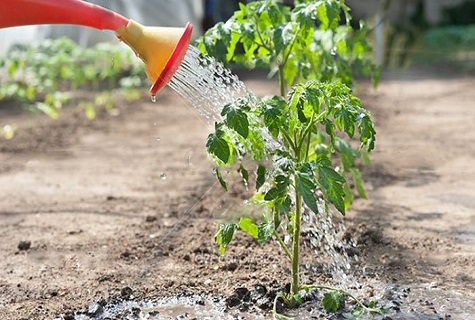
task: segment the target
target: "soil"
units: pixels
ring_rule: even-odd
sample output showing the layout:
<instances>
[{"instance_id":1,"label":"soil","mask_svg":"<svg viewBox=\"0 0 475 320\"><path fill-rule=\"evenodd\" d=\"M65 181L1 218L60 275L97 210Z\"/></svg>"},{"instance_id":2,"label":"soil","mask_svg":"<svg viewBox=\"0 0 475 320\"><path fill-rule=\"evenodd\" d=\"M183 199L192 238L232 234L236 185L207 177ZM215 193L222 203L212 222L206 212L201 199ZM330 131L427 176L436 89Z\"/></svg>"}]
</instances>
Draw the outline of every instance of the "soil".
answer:
<instances>
[{"instance_id":1,"label":"soil","mask_svg":"<svg viewBox=\"0 0 475 320\"><path fill-rule=\"evenodd\" d=\"M80 109L64 109L58 120L20 112L13 102L0 104L0 125L15 124L17 128L14 140L0 140L0 281L0 319L70 319L83 317L96 318L133 318L147 308L152 318L162 312L149 306L164 304L161 298L174 299L171 304L180 304L182 297L192 301L190 310L195 310L214 303L228 311L226 315L250 311L254 318L268 318L273 296L287 284L289 271L286 260L275 244L260 246L244 235L238 235L225 256L220 257L213 242L216 224L225 212L236 211L246 193L236 185L226 194L215 180L203 146L212 124L198 115L194 109L166 88L153 104L147 96L132 104L118 94L114 113L100 112L94 121L87 121ZM475 165L475 133L472 126L475 119L475 78L417 70L385 74L376 92L364 80L356 86L364 104L372 111L377 129L377 146L372 155L372 165L364 171L369 200L357 199L346 218L347 232L359 243L356 249L364 260L356 268L366 299L379 298L392 304L395 319L469 319L475 312ZM276 91L274 84L253 77L244 82L258 94L268 94ZM148 308L142 304L129 304L128 312L105 315L104 311L125 301L149 301ZM188 320L182 307L175 316ZM315 275L316 280L325 280L325 275Z\"/></svg>"}]
</instances>

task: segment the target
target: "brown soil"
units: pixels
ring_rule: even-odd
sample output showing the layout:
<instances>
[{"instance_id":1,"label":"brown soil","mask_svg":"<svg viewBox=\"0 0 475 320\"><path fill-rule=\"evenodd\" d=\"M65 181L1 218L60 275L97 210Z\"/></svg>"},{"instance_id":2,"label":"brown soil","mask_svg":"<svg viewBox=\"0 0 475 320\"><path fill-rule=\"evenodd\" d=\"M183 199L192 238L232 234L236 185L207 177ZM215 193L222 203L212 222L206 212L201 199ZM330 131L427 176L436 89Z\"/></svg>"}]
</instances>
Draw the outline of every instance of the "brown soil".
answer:
<instances>
[{"instance_id":1,"label":"brown soil","mask_svg":"<svg viewBox=\"0 0 475 320\"><path fill-rule=\"evenodd\" d=\"M0 140L0 291L0 319L50 319L63 316L92 302L116 296L153 297L184 293L205 293L226 297L239 287L251 288L257 284L285 286L289 270L286 261L276 245L259 246L247 236L238 236L225 257L219 257L213 239L217 221L225 211L241 201L243 194L238 188L225 194L215 180L203 147L211 125L168 89L163 91L154 105L147 96L132 105L117 96L117 115L100 113L95 121L87 121L80 110L66 109L57 121L38 116L14 112L15 104L0 104L0 125L15 123L18 129L14 140ZM372 166L364 171L370 201L357 200L347 218L348 230L358 241L368 281L409 286L416 292L432 289L427 295L437 295L444 300L444 306L437 306L439 314L451 314L453 319L464 319L461 315L474 313L475 255L475 132L472 128L475 117L475 78L440 77L419 72L385 76L376 92L363 82L358 89L366 105L373 113L377 127L378 139ZM266 81L250 80L246 83L260 95L276 89Z\"/></svg>"}]
</instances>

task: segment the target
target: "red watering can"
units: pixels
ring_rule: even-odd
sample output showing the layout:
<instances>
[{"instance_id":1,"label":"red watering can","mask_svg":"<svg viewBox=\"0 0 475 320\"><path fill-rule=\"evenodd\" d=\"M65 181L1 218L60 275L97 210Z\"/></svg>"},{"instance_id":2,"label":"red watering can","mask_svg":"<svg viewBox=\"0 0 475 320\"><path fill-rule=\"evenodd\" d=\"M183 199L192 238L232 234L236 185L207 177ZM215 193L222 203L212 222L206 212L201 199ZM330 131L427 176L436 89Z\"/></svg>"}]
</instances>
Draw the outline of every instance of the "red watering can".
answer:
<instances>
[{"instance_id":1,"label":"red watering can","mask_svg":"<svg viewBox=\"0 0 475 320\"><path fill-rule=\"evenodd\" d=\"M153 96L168 83L180 65L187 51L192 31L192 26L189 22L184 28L150 27L141 25L118 14L97 5L78 0L0 0L0 28L28 25L45 24L71 24L91 27L101 30L113 30L119 39L125 43L142 59L145 64L146 73L152 85L150 92Z\"/></svg>"}]
</instances>

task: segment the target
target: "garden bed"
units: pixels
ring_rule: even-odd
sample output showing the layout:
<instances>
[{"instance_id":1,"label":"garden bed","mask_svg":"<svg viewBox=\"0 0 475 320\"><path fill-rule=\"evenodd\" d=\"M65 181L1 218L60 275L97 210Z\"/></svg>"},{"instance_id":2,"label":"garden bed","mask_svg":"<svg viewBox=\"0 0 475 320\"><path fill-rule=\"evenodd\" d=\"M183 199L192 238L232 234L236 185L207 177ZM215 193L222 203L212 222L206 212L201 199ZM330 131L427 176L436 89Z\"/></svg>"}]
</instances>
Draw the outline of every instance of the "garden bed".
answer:
<instances>
[{"instance_id":1,"label":"garden bed","mask_svg":"<svg viewBox=\"0 0 475 320\"><path fill-rule=\"evenodd\" d=\"M213 242L217 220L240 203L244 191L237 187L225 194L213 176L212 166L205 154L206 138L212 126L170 91L164 90L155 104L145 97L131 106L117 97L115 115L98 114L95 121L87 121L80 110L68 109L55 121L43 117L12 112L13 105L2 104L0 109L2 124L15 123L18 128L15 139L0 142L0 251L4 258L0 263L0 318L19 319L70 318L74 315L100 318L105 306L131 300L129 317L140 311L152 318L160 313L160 301L176 301L183 304L182 319L193 318L182 297L203 308L209 307L218 312L228 308L226 315L269 318L269 292L286 288L289 271L283 254L275 244L260 247L251 237L238 236L222 258ZM395 319L465 319L474 313L475 257L475 174L472 168L475 158L475 134L472 129L474 94L474 78L442 77L419 71L384 76L376 93L365 83L358 85L365 105L372 111L377 128L378 147L373 154L373 165L364 172L369 201L357 200L347 218L347 232L358 242L357 251L365 260L355 267L366 297L387 303L396 313ZM258 95L276 91L274 85L262 80L248 79L247 83ZM259 286L266 289L267 302L255 298L245 302L239 292L253 292ZM307 275L317 281L332 281L325 274ZM308 303L305 310L317 310ZM156 305L139 305L157 301Z\"/></svg>"}]
</instances>

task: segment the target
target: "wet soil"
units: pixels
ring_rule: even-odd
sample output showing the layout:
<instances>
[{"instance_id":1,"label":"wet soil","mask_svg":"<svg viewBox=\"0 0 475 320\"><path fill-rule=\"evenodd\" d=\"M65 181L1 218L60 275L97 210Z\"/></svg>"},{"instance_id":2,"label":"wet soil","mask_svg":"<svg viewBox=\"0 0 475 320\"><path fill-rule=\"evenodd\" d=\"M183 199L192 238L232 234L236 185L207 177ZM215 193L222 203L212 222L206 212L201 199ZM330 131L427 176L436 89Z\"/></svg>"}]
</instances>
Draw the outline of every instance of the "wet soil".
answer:
<instances>
[{"instance_id":1,"label":"wet soil","mask_svg":"<svg viewBox=\"0 0 475 320\"><path fill-rule=\"evenodd\" d=\"M0 104L0 125L15 124L18 128L14 140L0 142L0 319L101 319L144 318L157 319L270 318L269 307L276 292L284 289L288 281L289 267L276 244L260 246L245 235L238 235L225 256L220 257L213 243L217 220L237 208L246 194L237 185L225 194L214 180L211 164L204 153L204 144L211 125L169 90L164 90L153 104L147 96L132 105L120 96L116 96L116 110L113 115L100 111L96 120L88 121L79 109L65 109L57 122L41 116L16 112L12 102ZM385 75L376 92L365 82L358 83L357 90L375 118L378 139L372 166L364 170L369 201L357 200L346 218L347 232L359 243L356 249L364 261L354 266L363 297L380 301L394 311L391 319L469 319L475 312L475 169L475 132L471 129L475 118L475 78L442 75L422 70ZM309 298L297 318L329 318L313 300ZM258 94L274 93L277 87L264 80L248 78L245 83ZM308 274L309 281L331 282L328 274Z\"/></svg>"}]
</instances>

